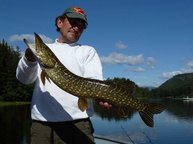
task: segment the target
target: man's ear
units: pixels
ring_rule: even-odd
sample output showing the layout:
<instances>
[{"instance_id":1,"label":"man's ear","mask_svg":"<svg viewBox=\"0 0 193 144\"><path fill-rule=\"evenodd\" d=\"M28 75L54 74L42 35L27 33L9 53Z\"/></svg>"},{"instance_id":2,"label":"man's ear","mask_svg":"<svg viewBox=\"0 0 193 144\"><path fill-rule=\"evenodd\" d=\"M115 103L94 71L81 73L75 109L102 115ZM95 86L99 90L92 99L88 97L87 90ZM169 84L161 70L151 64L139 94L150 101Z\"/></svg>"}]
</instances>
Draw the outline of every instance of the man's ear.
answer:
<instances>
[{"instance_id":1,"label":"man's ear","mask_svg":"<svg viewBox=\"0 0 193 144\"><path fill-rule=\"evenodd\" d=\"M57 19L57 24L58 28L62 28L61 27L63 23L64 19L63 19L59 17Z\"/></svg>"}]
</instances>

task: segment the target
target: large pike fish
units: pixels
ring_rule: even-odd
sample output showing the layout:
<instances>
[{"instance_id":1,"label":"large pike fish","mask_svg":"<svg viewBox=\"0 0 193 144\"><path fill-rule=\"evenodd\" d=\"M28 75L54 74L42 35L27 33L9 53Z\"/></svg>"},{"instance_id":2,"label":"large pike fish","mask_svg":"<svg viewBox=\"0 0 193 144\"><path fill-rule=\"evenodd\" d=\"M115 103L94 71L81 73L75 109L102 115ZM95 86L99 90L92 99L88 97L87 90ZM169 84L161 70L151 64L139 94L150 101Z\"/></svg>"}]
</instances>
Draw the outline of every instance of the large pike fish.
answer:
<instances>
[{"instance_id":1,"label":"large pike fish","mask_svg":"<svg viewBox=\"0 0 193 144\"><path fill-rule=\"evenodd\" d=\"M59 60L46 44L42 40L35 32L35 45L30 44L25 38L24 41L27 45L32 51L37 59L42 69L41 78L44 85L46 78L49 82L51 80L59 87L69 93L79 98L78 102L78 106L82 112L87 109L89 104L88 99L92 99L104 101L108 102L117 108L121 116L127 116L126 110L130 108L134 109L138 111L142 119L148 126L153 127L154 123L153 118L153 114L161 113L164 109L162 105L158 104L150 103L145 103L139 100L134 97L126 90L120 86L114 84L110 84L105 81L98 80L94 79L84 78L74 74L67 69Z\"/></svg>"}]
</instances>

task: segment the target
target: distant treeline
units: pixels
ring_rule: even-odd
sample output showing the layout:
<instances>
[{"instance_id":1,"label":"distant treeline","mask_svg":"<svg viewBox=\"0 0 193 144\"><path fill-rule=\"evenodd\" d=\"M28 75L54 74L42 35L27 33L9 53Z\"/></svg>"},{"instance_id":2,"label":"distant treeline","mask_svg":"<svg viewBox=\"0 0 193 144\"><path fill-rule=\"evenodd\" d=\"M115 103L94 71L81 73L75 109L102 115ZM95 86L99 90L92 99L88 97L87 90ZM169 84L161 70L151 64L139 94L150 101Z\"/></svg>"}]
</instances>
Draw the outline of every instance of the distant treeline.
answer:
<instances>
[{"instance_id":1,"label":"distant treeline","mask_svg":"<svg viewBox=\"0 0 193 144\"><path fill-rule=\"evenodd\" d=\"M33 89L33 85L26 85L22 84L17 80L15 76L16 74L16 70L18 62L21 57L21 53L19 47L14 48L8 45L8 43L3 40L1 41L0 42L0 101L30 101ZM191 86L187 86L187 85L183 87L173 88L170 87L169 89L165 88L166 89L160 88L153 89L148 88L140 87L130 80L125 78L115 78L111 79L109 77L106 81L110 83L115 83L119 85L120 85L127 90L133 95L140 98L146 98L144 99L159 97L169 97L167 96L174 97L179 96L188 95L193 93L193 88L191 84Z\"/></svg>"}]
</instances>

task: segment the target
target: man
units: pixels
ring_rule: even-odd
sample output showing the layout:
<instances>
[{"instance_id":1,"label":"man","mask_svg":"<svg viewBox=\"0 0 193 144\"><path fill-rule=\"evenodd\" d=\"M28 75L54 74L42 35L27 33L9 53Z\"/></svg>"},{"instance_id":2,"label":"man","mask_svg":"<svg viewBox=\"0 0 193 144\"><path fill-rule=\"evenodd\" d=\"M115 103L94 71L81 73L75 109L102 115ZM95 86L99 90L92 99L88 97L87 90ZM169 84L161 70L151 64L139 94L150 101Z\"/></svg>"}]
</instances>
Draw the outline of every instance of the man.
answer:
<instances>
[{"instance_id":1,"label":"man","mask_svg":"<svg viewBox=\"0 0 193 144\"><path fill-rule=\"evenodd\" d=\"M41 69L35 58L33 54L29 48L27 48L24 56L20 60L16 72L16 76L19 81L25 84L35 83L34 91L33 93L31 107L32 126L31 129L31 144L57 144L61 143L62 144L66 143L75 144L90 144L94 143L93 132L93 128L91 122L89 118L93 115L93 108L91 100L90 103L90 107L84 112L80 111L77 104L78 98L64 91L57 86L52 82L51 83L47 81L43 85L40 77ZM63 14L57 17L55 23L59 36L53 44L47 44L49 47L55 54L62 63L72 72L80 76L90 78L103 80L101 63L99 57L94 48L86 45L81 45L77 43L82 33L88 24L87 17L85 13L81 8L77 7L72 7L66 9ZM112 106L106 102L98 102L102 107L109 108Z\"/></svg>"}]
</instances>

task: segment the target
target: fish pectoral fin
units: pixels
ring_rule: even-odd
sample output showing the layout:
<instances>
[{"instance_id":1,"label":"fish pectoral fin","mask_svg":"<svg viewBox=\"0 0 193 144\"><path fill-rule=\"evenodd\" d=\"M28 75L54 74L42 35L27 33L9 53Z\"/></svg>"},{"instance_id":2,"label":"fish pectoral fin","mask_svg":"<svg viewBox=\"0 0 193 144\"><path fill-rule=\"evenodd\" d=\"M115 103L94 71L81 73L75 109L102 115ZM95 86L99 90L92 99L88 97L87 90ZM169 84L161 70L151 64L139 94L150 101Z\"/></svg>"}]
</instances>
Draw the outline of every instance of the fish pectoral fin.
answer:
<instances>
[{"instance_id":1,"label":"fish pectoral fin","mask_svg":"<svg viewBox=\"0 0 193 144\"><path fill-rule=\"evenodd\" d=\"M79 108L82 112L86 110L89 106L89 100L85 98L79 98L78 101L78 106Z\"/></svg>"},{"instance_id":2,"label":"fish pectoral fin","mask_svg":"<svg viewBox=\"0 0 193 144\"><path fill-rule=\"evenodd\" d=\"M42 70L41 74L40 77L41 75L41 80L43 84L44 86L45 84L45 80L47 79L50 83L50 80L47 74L44 70Z\"/></svg>"}]
</instances>

